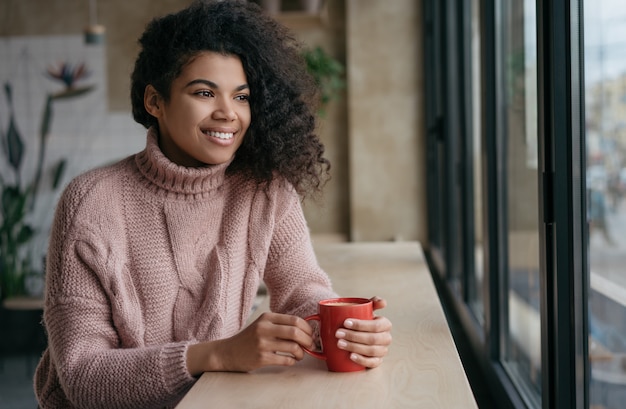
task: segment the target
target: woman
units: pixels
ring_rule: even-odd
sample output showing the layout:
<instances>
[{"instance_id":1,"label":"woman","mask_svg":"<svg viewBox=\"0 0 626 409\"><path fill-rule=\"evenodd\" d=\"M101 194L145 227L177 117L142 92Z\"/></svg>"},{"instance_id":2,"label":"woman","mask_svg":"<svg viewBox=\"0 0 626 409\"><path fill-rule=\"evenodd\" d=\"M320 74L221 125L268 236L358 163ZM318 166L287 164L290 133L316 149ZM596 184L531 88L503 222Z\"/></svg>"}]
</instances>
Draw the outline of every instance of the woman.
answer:
<instances>
[{"instance_id":1,"label":"woman","mask_svg":"<svg viewBox=\"0 0 626 409\"><path fill-rule=\"evenodd\" d=\"M284 28L263 14L251 3L223 1L195 3L182 11L152 21L140 39L141 49L132 75L131 96L134 119L148 129L146 149L111 166L93 170L73 179L62 195L57 208L48 253L44 317L49 343L35 374L36 394L41 408L144 408L175 406L203 371L249 371L268 365L294 365L316 341L316 334L303 317L316 312L317 300L336 296L328 278L317 264L300 204L302 197L319 191L330 167L314 129L313 85L299 56L298 45ZM338 343L359 363L371 369L380 364L391 341L391 322L382 316L372 321L351 320ZM268 286L271 310L245 328L261 280ZM385 301L375 297L375 309L384 308Z\"/></svg>"}]
</instances>

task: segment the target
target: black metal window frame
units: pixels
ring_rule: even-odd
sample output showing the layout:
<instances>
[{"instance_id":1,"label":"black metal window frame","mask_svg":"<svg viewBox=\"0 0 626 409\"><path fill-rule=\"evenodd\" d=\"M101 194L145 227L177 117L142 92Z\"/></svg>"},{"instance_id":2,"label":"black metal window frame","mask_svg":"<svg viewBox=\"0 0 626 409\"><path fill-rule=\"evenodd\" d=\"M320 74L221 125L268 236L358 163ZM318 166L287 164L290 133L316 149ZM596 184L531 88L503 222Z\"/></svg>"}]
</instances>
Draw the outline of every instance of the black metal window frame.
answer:
<instances>
[{"instance_id":1,"label":"black metal window frame","mask_svg":"<svg viewBox=\"0 0 626 409\"><path fill-rule=\"evenodd\" d=\"M542 203L539 210L543 225L540 238L541 270L542 371L543 375L542 396L543 408L568 408L585 409L589 407L588 320L588 285L586 236L585 174L583 24L583 0L555 0L546 2L537 0L538 24L538 51L539 139Z\"/></svg>"},{"instance_id":2,"label":"black metal window frame","mask_svg":"<svg viewBox=\"0 0 626 409\"><path fill-rule=\"evenodd\" d=\"M536 401L517 388L500 362L502 345L507 334L506 304L506 219L502 135L506 128L503 102L505 87L498 62L505 31L498 17L501 3L497 1L480 1L482 94L481 103L482 135L472 135L470 106L471 84L471 60L469 26L471 0L424 0L425 77L429 214L429 244L426 249L436 283L448 310L458 319L473 352L493 389L500 408L534 408ZM547 409L587 409L589 404L589 385L587 301L589 289L587 267L584 180L585 159L583 63L583 0L537 0L538 116L539 175L540 253L542 374L541 407ZM474 274L473 231L482 227L484 240L484 321L481 325L469 308L471 278ZM484 226L475 226L473 222L473 182L483 183ZM481 137L483 172L481 181L472 181L472 141L475 137Z\"/></svg>"}]
</instances>

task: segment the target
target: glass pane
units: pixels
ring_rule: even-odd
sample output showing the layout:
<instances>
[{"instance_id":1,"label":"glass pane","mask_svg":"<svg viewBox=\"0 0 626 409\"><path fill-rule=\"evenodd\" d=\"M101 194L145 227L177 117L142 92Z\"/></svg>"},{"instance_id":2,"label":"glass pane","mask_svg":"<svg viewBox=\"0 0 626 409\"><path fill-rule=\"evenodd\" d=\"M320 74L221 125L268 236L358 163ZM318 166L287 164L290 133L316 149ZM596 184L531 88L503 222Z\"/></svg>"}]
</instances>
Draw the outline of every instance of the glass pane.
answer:
<instances>
[{"instance_id":1,"label":"glass pane","mask_svg":"<svg viewBox=\"0 0 626 409\"><path fill-rule=\"evenodd\" d=\"M534 0L505 0L500 2L500 16L503 29L500 62L505 89L501 90L506 97L505 116L502 139L504 154L503 168L506 173L506 188L505 205L506 211L507 267L505 280L508 284L508 306L502 310L507 312L508 326L505 330L502 361L509 374L527 399L531 400L534 407L539 407L541 380L541 349L539 256L538 173L537 144L537 72L536 37L536 8Z\"/></svg>"},{"instance_id":2,"label":"glass pane","mask_svg":"<svg viewBox=\"0 0 626 409\"><path fill-rule=\"evenodd\" d=\"M483 289L484 267L483 259L484 255L483 222L483 195L482 158L481 153L482 149L481 130L481 90L480 71L481 67L480 60L481 56L480 41L480 0L473 0L471 4L471 33L472 79L472 122L473 128L472 132L473 140L472 154L473 162L474 233L474 275L471 279L470 286L469 303L477 320L482 324L484 320L484 312Z\"/></svg>"},{"instance_id":3,"label":"glass pane","mask_svg":"<svg viewBox=\"0 0 626 409\"><path fill-rule=\"evenodd\" d=\"M590 289L589 298L590 330L589 355L591 367L590 396L590 408L615 409L624 407L626 399L626 200L626 99L626 3L621 0L587 0L584 5L585 53L585 84L587 163L586 175L587 193L587 209Z\"/></svg>"}]
</instances>

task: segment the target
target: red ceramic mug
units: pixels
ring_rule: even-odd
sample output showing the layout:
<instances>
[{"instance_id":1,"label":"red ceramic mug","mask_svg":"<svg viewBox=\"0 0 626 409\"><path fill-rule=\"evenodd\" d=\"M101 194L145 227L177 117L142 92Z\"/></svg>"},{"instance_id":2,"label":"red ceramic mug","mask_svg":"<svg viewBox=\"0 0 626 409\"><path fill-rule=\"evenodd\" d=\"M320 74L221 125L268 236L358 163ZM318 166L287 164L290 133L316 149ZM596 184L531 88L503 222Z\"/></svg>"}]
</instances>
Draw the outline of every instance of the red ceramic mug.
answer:
<instances>
[{"instance_id":1,"label":"red ceramic mug","mask_svg":"<svg viewBox=\"0 0 626 409\"><path fill-rule=\"evenodd\" d=\"M326 361L327 366L330 371L337 372L351 372L364 370L365 367L356 363L350 359L350 352L338 348L337 344L338 340L335 335L336 331L342 327L345 320L349 318L364 320L373 320L373 302L365 298L355 298L341 297L343 298L327 299L318 302L318 313L305 318L306 321L316 320L320 322L319 329L322 351L312 351L305 348L305 351L312 356Z\"/></svg>"}]
</instances>

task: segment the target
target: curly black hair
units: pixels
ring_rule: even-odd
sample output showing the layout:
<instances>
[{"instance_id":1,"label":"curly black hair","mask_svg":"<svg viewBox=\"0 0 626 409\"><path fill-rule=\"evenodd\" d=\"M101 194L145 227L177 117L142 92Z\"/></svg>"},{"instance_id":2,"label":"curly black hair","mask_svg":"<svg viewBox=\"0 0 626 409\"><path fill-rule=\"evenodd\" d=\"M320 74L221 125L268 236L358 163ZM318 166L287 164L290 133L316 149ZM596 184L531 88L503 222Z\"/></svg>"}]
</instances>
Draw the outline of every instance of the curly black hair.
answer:
<instances>
[{"instance_id":1,"label":"curly black hair","mask_svg":"<svg viewBox=\"0 0 626 409\"><path fill-rule=\"evenodd\" d=\"M147 128L158 126L156 118L149 114L144 107L144 91L150 83L165 100L169 100L171 84L181 73L184 66L200 53L208 51L237 56L241 60L250 90L250 105L252 121L244 139L227 171L231 173L242 173L261 184L268 184L278 176L291 183L301 196L320 192L329 175L330 163L324 156L324 147L315 132L318 90L301 54L302 46L285 27L268 16L254 3L234 0L210 1L196 1L187 8L151 21L139 40L141 48L131 78L131 98L133 119Z\"/></svg>"}]
</instances>

